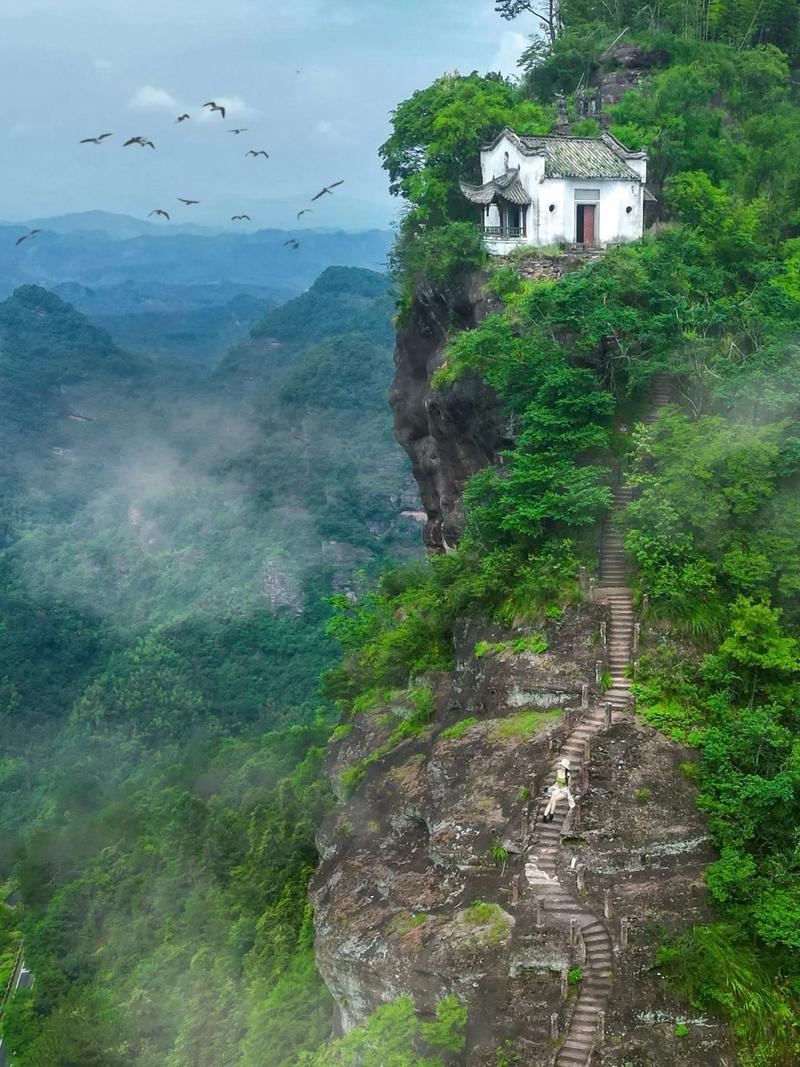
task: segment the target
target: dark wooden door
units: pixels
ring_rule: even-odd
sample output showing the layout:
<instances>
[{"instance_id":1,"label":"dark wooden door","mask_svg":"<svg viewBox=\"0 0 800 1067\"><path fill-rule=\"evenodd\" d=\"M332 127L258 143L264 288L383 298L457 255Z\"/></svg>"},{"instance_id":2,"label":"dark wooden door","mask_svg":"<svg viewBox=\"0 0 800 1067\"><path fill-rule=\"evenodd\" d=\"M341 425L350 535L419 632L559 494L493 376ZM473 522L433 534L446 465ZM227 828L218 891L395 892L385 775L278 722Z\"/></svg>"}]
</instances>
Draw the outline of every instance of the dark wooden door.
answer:
<instances>
[{"instance_id":1,"label":"dark wooden door","mask_svg":"<svg viewBox=\"0 0 800 1067\"><path fill-rule=\"evenodd\" d=\"M588 204L584 206L584 228L583 243L587 245L594 245L595 241L595 205Z\"/></svg>"},{"instance_id":2,"label":"dark wooden door","mask_svg":"<svg viewBox=\"0 0 800 1067\"><path fill-rule=\"evenodd\" d=\"M596 206L592 204L581 204L577 206L576 229L576 244L594 245L595 241L595 214Z\"/></svg>"}]
</instances>

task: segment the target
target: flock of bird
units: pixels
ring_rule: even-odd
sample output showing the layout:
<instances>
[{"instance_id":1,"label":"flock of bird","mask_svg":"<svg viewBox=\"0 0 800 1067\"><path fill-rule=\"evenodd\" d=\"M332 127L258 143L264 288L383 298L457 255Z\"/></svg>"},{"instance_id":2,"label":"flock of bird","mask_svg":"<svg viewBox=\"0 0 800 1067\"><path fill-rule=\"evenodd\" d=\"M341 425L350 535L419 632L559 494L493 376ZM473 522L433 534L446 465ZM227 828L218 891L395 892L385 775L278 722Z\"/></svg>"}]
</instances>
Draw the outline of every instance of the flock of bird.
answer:
<instances>
[{"instance_id":1,"label":"flock of bird","mask_svg":"<svg viewBox=\"0 0 800 1067\"><path fill-rule=\"evenodd\" d=\"M122 148L133 146L156 148L154 142L146 137L138 135L130 137L123 142ZM109 138L114 137L113 133L107 132L96 136L83 138L78 142L82 145L101 145ZM344 180L339 180L323 187L318 193L311 198L311 202L315 202L327 195L332 195L335 188L344 184ZM226 107L211 99L202 106L212 113L217 112L225 121ZM270 159L266 149L251 149L244 153L246 157ZM17 238L15 244L18 246L27 240L33 238L41 232L41 228L35 228ZM171 222L170 213L162 208L154 208L147 216L162 217ZM199 200L180 197L175 198L186 207L200 204ZM300 241L295 238L290 238L283 244L294 250L300 249ZM231 221L252 221L250 216L244 213L231 215ZM191 119L190 113L184 113L176 117L176 125ZM229 128L228 133L238 135L248 132L247 128ZM302 208L297 214L298 222L306 213L314 213L312 208Z\"/></svg>"}]
</instances>

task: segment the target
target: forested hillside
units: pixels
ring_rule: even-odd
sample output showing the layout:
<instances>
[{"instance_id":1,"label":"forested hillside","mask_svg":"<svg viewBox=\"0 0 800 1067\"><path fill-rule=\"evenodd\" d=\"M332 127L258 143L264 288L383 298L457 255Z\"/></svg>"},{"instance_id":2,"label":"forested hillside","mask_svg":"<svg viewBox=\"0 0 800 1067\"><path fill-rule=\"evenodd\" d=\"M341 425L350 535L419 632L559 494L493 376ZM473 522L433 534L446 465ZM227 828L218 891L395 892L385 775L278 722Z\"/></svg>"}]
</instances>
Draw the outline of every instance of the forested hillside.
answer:
<instances>
[{"instance_id":1,"label":"forested hillside","mask_svg":"<svg viewBox=\"0 0 800 1067\"><path fill-rule=\"evenodd\" d=\"M19 1066L191 1067L441 1067L464 1058L465 1006L443 997L437 1018L418 1019L405 996L342 1039L328 1042L333 1007L315 969L307 886L317 861L313 832L335 804L321 770L334 723L339 742L385 706L379 742L336 782L353 802L385 756L410 739L457 741L481 722L479 706L443 731L434 718L434 679L454 667L454 641L468 623L516 629L518 644L478 642L473 657L540 655L548 646L541 632L581 605L580 566L595 568L598 530L620 471L636 491L624 527L637 609L644 621L635 690L639 719L695 751L679 770L695 784L716 859L705 872L712 919L675 937L654 923L646 981L660 980L694 1015L726 1026L743 1067L789 1067L800 1058L800 721L800 560L796 534L800 497L800 283L798 11L791 0L672 0L657 6L565 0L538 21L532 3L498 0L497 9L532 39L518 83L495 75L446 75L398 106L382 156L393 190L408 201L394 254L401 330L412 332L432 307L447 351L433 383L434 401L480 379L495 391L510 443L499 463L477 473L465 488L467 523L458 548L377 578L390 559L415 552L397 513L412 502L406 464L392 444L381 404L391 372L385 281L370 273L330 270L298 300L269 312L222 364L208 389L184 395L184 378L127 355L49 293L26 287L0 309L0 372L13 400L2 428L7 454L0 610L0 879L0 987L22 936L36 986L15 996L2 1024ZM553 92L613 85L608 128L631 148L646 148L657 205L643 241L613 249L555 282L524 279L516 261L490 263L458 180L475 181L479 146L504 126L537 135L555 124ZM466 944L491 953L500 905L480 898L465 903ZM473 329L459 332L460 312L479 282L496 310ZM413 903L389 925L395 940L423 938L428 916ZM676 400L643 422L653 380L669 379ZM499 838L484 866L505 871L510 852ZM524 1062L506 1042L492 1052L498 1067ZM687 1024L668 1017L670 1041L692 1040ZM684 1044L683 1063L699 1063L697 1046ZM531 733L530 719L516 716L511 729ZM586 119L576 133L597 134L597 119ZM648 805L649 787L625 802ZM332 623L322 597L335 592Z\"/></svg>"},{"instance_id":2,"label":"forested hillside","mask_svg":"<svg viewBox=\"0 0 800 1067\"><path fill-rule=\"evenodd\" d=\"M22 930L35 991L15 997L2 1028L19 1064L205 1063L242 1062L285 1062L328 1032L330 1008L314 968L305 887L315 862L313 830L330 800L317 769L330 724L317 696L319 675L334 661L335 645L324 633L329 594L357 590L391 559L418 554L418 527L399 513L415 500L404 458L393 443L386 393L391 373L391 301L386 276L351 268L331 268L304 296L267 316L210 382L124 352L84 317L45 289L26 286L0 306L0 366L4 467L0 613L0 883L13 908L0 903L0 985L4 986Z\"/></svg>"},{"instance_id":3,"label":"forested hillside","mask_svg":"<svg viewBox=\"0 0 800 1067\"><path fill-rule=\"evenodd\" d=\"M160 361L184 360L190 367L216 367L231 346L246 338L251 327L270 309L302 293L330 265L344 265L382 271L392 233L376 230L355 233L307 229L295 231L269 230L235 233L182 224L158 226L151 222L102 212L85 213L30 221L30 225L41 229L34 246L15 241L25 228L20 224L0 222L0 298L6 298L16 288L28 283L48 287L104 328L122 349ZM299 247L287 247L287 238L299 238Z\"/></svg>"}]
</instances>

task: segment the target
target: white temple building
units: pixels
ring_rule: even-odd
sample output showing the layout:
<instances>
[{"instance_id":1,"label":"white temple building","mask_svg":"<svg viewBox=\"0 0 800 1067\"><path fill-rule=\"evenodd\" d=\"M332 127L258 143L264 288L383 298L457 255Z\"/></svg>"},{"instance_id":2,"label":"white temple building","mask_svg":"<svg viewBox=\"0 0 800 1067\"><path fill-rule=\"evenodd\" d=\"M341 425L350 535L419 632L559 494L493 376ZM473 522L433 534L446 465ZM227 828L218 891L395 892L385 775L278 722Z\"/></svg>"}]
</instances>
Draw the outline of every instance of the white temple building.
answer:
<instances>
[{"instance_id":1,"label":"white temple building","mask_svg":"<svg viewBox=\"0 0 800 1067\"><path fill-rule=\"evenodd\" d=\"M555 246L600 248L641 238L644 228L644 203L655 199L645 188L647 160L646 152L628 150L607 131L597 137L577 137L569 135L521 136L507 128L481 150L482 186L459 183L466 198L480 207L482 228L488 250L495 254L505 254L517 247L542 247Z\"/></svg>"}]
</instances>

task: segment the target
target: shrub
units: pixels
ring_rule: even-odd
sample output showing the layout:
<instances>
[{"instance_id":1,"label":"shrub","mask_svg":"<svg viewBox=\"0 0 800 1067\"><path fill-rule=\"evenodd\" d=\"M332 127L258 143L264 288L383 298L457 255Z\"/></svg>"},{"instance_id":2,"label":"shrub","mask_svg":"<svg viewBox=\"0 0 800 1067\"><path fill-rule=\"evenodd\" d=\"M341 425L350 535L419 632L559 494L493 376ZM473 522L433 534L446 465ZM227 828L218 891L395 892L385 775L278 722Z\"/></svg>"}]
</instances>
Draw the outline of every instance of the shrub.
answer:
<instances>
[{"instance_id":1,"label":"shrub","mask_svg":"<svg viewBox=\"0 0 800 1067\"><path fill-rule=\"evenodd\" d=\"M786 987L776 982L772 966L758 957L741 931L728 924L718 924L713 926L697 927L660 951L657 962L688 997L695 1009L723 1015L754 1065L793 1064L800 1049L796 1031L797 1003Z\"/></svg>"},{"instance_id":2,"label":"shrub","mask_svg":"<svg viewBox=\"0 0 800 1067\"><path fill-rule=\"evenodd\" d=\"M518 638L511 642L511 647L514 654L530 653L535 654L542 654L548 650L549 645L545 638L540 634L534 634L529 636Z\"/></svg>"},{"instance_id":3,"label":"shrub","mask_svg":"<svg viewBox=\"0 0 800 1067\"><path fill-rule=\"evenodd\" d=\"M505 642L496 642L496 643L481 641L476 644L474 651L475 657L480 659L490 653L503 653L508 647Z\"/></svg>"},{"instance_id":4,"label":"shrub","mask_svg":"<svg viewBox=\"0 0 800 1067\"><path fill-rule=\"evenodd\" d=\"M563 716L563 709L552 709L547 711L522 711L504 719L496 725L493 731L493 737L497 739L512 738L525 738L533 736L542 731Z\"/></svg>"},{"instance_id":5,"label":"shrub","mask_svg":"<svg viewBox=\"0 0 800 1067\"><path fill-rule=\"evenodd\" d=\"M477 723L477 718L473 716L461 720L445 730L441 731L439 737L446 740L453 739L460 739L466 732L469 728Z\"/></svg>"},{"instance_id":6,"label":"shrub","mask_svg":"<svg viewBox=\"0 0 800 1067\"><path fill-rule=\"evenodd\" d=\"M484 902L477 900L461 914L465 925L480 932L481 939L490 944L496 944L504 940L508 935L510 928L510 919L497 904Z\"/></svg>"},{"instance_id":7,"label":"shrub","mask_svg":"<svg viewBox=\"0 0 800 1067\"><path fill-rule=\"evenodd\" d=\"M508 851L505 847L499 840L495 840L492 845L490 851L491 857L495 863L501 865L503 871L504 871L509 855Z\"/></svg>"}]
</instances>

